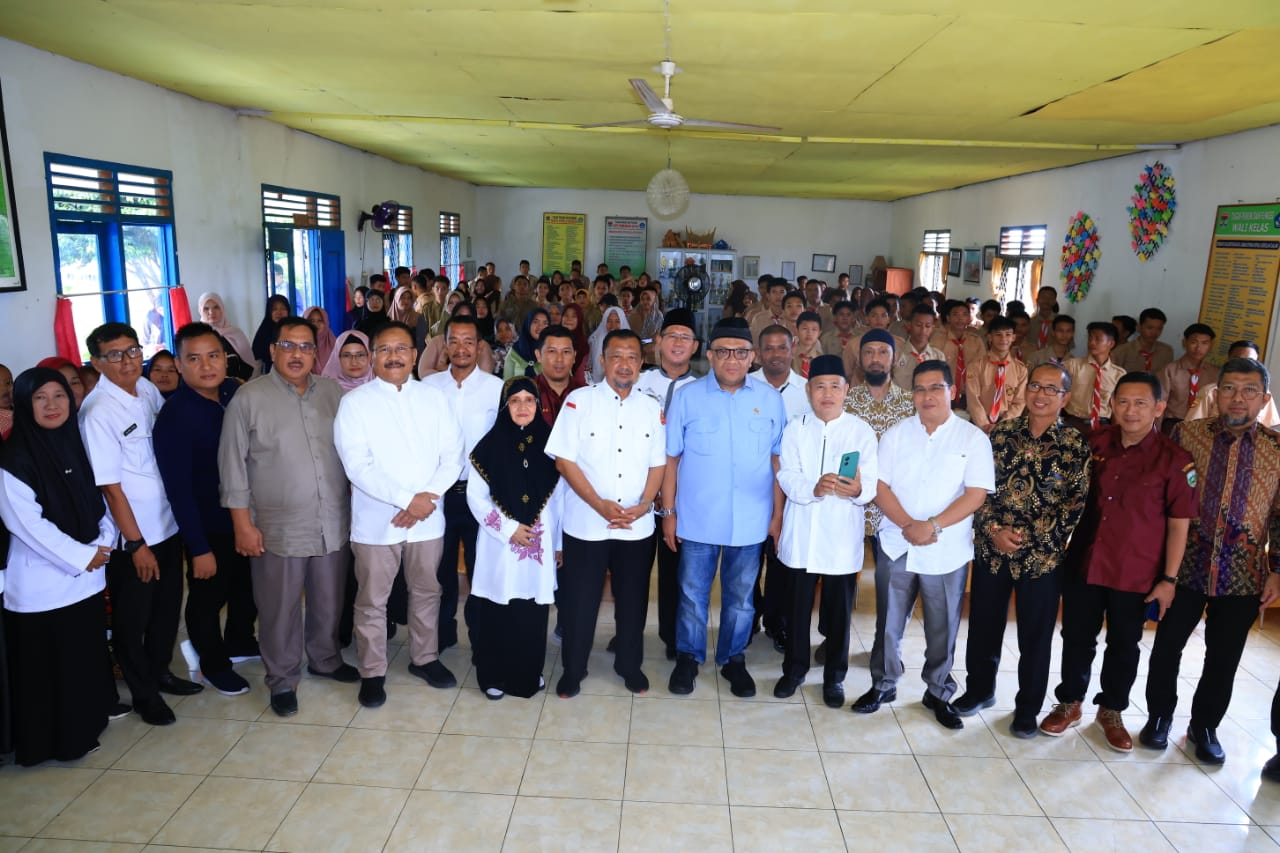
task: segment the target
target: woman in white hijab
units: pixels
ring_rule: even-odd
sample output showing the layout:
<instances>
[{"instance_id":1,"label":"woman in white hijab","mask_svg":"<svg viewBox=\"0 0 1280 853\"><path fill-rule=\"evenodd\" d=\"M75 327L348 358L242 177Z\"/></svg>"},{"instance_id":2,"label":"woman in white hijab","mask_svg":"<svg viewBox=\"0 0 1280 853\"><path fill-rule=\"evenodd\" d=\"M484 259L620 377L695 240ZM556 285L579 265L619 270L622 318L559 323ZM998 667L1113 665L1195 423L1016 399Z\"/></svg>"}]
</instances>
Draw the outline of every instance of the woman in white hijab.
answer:
<instances>
[{"instance_id":1,"label":"woman in white hijab","mask_svg":"<svg viewBox=\"0 0 1280 853\"><path fill-rule=\"evenodd\" d=\"M251 366L257 365L257 360L253 354L251 342L244 331L229 322L226 317L225 303L217 292L205 292L199 298L198 304L200 319L214 328L234 350L244 364Z\"/></svg>"},{"instance_id":2,"label":"woman in white hijab","mask_svg":"<svg viewBox=\"0 0 1280 853\"><path fill-rule=\"evenodd\" d=\"M622 309L616 306L610 306L605 312L600 323L589 337L590 357L587 372L588 381L593 384L601 382L604 378L603 367L601 361L603 350L604 340L608 333L617 329L630 329L629 323Z\"/></svg>"}]
</instances>

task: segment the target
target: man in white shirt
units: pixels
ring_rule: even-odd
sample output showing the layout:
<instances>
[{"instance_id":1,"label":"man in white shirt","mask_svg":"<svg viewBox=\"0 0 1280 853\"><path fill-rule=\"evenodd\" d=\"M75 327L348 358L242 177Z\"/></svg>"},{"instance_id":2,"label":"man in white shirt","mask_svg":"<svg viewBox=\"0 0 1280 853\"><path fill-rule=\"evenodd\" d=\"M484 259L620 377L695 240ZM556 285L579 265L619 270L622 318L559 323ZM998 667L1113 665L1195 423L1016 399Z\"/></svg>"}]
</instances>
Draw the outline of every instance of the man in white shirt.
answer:
<instances>
[{"instance_id":1,"label":"man in white shirt","mask_svg":"<svg viewBox=\"0 0 1280 853\"><path fill-rule=\"evenodd\" d=\"M557 460L557 467L572 491L565 494L563 528L563 563L560 580L563 674L555 688L561 698L577 696L586 673L607 569L610 573L617 633L614 668L632 693L644 693L650 684L641 669L650 569L654 559L655 531L652 509L665 469L665 432L659 405L648 395L632 393L642 365L642 345L637 333L622 328L606 335L601 360L606 381L571 392L547 441L546 454Z\"/></svg>"},{"instance_id":2,"label":"man in white shirt","mask_svg":"<svg viewBox=\"0 0 1280 853\"><path fill-rule=\"evenodd\" d=\"M876 633L871 658L872 688L854 703L853 711L866 714L895 699L897 681L902 674L901 645L905 628L918 595L922 599L926 648L923 676L927 688L922 702L945 728L958 729L964 725L950 701L958 686L951 672L969 561L973 560L973 515L994 488L994 464L990 441L983 431L951 413L951 403L957 393L948 363L933 359L922 363L914 371L912 394L917 414L898 423L885 433L878 448L879 480L876 502L885 515L880 524L878 560L886 560L889 583L884 631Z\"/></svg>"},{"instance_id":3,"label":"man in white shirt","mask_svg":"<svg viewBox=\"0 0 1280 853\"><path fill-rule=\"evenodd\" d=\"M446 349L450 369L423 378L422 383L440 391L450 403L464 438L463 458L466 458L495 422L503 385L502 380L478 368L477 357L480 339L475 317L461 314L451 319L446 330ZM444 527L442 557L439 564L440 604L438 640L440 652L457 644L457 604L459 592L457 565L459 546L463 549L465 570L469 582L474 575L478 523L467 506L466 493L468 466L463 463L460 478L444 493L443 508Z\"/></svg>"},{"instance_id":4,"label":"man in white shirt","mask_svg":"<svg viewBox=\"0 0 1280 853\"><path fill-rule=\"evenodd\" d=\"M183 590L181 542L156 461L151 437L154 420L165 399L142 374L142 352L135 330L125 324L107 323L95 329L86 339L92 360L102 378L84 401L78 417L95 481L122 536L106 567L112 606L112 636L116 657L140 717L152 726L174 723L175 715L159 694L188 695L200 692L203 686L174 676L169 669L177 634Z\"/></svg>"},{"instance_id":5,"label":"man in white shirt","mask_svg":"<svg viewBox=\"0 0 1280 853\"><path fill-rule=\"evenodd\" d=\"M371 339L374 379L343 396L334 425L335 444L352 487L352 543L358 587L354 618L361 683L359 702L366 707L378 707L385 703L385 675L387 670L386 603L402 560L409 594L410 672L438 689L456 686L456 677L439 661L438 634L440 591L438 576L445 524L444 514L438 511L440 498L458 480L462 466L463 436L451 404L438 389L412 380L415 353L412 330L396 321L383 326ZM408 440L380 442L371 439L382 431Z\"/></svg>"}]
</instances>

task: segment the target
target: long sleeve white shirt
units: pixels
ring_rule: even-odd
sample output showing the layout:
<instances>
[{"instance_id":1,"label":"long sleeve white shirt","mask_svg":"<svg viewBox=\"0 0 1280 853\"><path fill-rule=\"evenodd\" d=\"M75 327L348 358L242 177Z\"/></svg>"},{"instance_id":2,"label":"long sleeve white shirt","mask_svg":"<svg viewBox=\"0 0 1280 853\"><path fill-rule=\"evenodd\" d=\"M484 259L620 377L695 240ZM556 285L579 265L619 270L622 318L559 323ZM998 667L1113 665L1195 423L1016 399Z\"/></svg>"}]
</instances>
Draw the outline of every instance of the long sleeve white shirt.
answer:
<instances>
[{"instance_id":1,"label":"long sleeve white shirt","mask_svg":"<svg viewBox=\"0 0 1280 853\"><path fill-rule=\"evenodd\" d=\"M468 478L470 466L465 463L465 459L495 424L504 383L494 375L485 372L477 367L459 384L449 369L424 377L421 382L442 392L450 402L457 418L464 438L464 461L461 476L464 480Z\"/></svg>"},{"instance_id":2,"label":"long sleeve white shirt","mask_svg":"<svg viewBox=\"0 0 1280 853\"><path fill-rule=\"evenodd\" d=\"M430 516L408 528L397 528L390 523L397 513L407 507L417 493L427 492L442 496L459 478L463 462L463 436L452 406L441 392L412 379L398 387L376 378L343 396L334 424L335 446L352 487L351 541L362 544L379 545L426 541L442 537L445 525L441 499L436 501L436 509Z\"/></svg>"},{"instance_id":3,"label":"long sleeve white shirt","mask_svg":"<svg viewBox=\"0 0 1280 853\"><path fill-rule=\"evenodd\" d=\"M777 480L787 498L777 556L785 566L819 574L848 574L860 571L863 559L862 536L864 525L864 505L874 499L878 482L877 441L873 429L855 416L844 411L837 419L825 423L813 414L803 414L792 418L783 430ZM842 456L855 450L860 454L858 470L863 489L857 498L844 498L828 494L816 498L813 492L815 484L826 473L838 473Z\"/></svg>"}]
</instances>

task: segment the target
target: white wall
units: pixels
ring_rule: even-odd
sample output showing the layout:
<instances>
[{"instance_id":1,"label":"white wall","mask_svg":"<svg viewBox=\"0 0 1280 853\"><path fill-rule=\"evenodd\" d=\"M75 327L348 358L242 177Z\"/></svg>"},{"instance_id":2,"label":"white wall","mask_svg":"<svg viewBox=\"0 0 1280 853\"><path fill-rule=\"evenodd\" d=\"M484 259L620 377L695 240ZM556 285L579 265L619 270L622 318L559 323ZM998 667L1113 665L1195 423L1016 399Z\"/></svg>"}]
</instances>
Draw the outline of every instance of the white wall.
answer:
<instances>
[{"instance_id":1,"label":"white wall","mask_svg":"<svg viewBox=\"0 0 1280 853\"><path fill-rule=\"evenodd\" d=\"M687 211L666 221L650 212L644 192L525 188L477 187L477 223L474 230L473 255L480 264L492 260L505 280L516 270L519 259L528 258L535 271L540 268L543 212L585 213L588 218L584 268L589 275L603 259L604 219L610 215L649 217L649 274L656 271L656 252L667 229L704 232L716 227L716 239L725 239L739 255L759 255L761 273L779 274L782 261L795 261L797 275L811 275L811 256L816 253L837 255L837 274L852 264L862 264L868 270L875 255L887 255L890 241L892 205L884 202L796 199L692 194ZM834 283L835 274L825 277ZM734 273L741 278L740 266Z\"/></svg>"},{"instance_id":2,"label":"white wall","mask_svg":"<svg viewBox=\"0 0 1280 853\"><path fill-rule=\"evenodd\" d=\"M1061 308L1079 321L1106 320L1118 312L1135 316L1145 307L1158 306L1170 317L1163 339L1180 352L1181 330L1198 317L1216 206L1222 204L1271 202L1280 196L1280 162L1274 155L1280 144L1280 127L1271 127L1184 145L1180 150L1142 152L1100 162L1042 172L905 199L894 204L892 247L898 258L917 257L924 229L950 228L952 248L996 244L1001 225L1048 224L1048 242L1043 282L1061 288L1061 249L1070 217L1081 209L1092 216L1098 228L1102 252L1097 275L1086 299L1075 305L1060 299ZM1144 166L1158 160L1171 167L1176 180L1177 208L1167 240L1151 259L1142 263L1130 248L1127 207ZM952 292L987 297L990 288L961 284Z\"/></svg>"},{"instance_id":3,"label":"white wall","mask_svg":"<svg viewBox=\"0 0 1280 853\"><path fill-rule=\"evenodd\" d=\"M226 297L231 318L251 336L261 317L264 299L263 242L260 189L265 183L340 195L348 274L354 282L361 275L360 235L355 228L358 212L388 198L415 207L415 257L419 264L438 264L438 211L460 212L464 231L475 221L475 189L472 185L431 174L257 118L239 117L230 110L0 38L0 73L28 291L0 296L0 361L20 369L53 352L52 324L56 287L43 160L47 152L173 170L175 218L180 274L192 303L203 289L217 289ZM367 230L365 272L381 267L379 235ZM82 338L90 329L76 329Z\"/></svg>"}]
</instances>

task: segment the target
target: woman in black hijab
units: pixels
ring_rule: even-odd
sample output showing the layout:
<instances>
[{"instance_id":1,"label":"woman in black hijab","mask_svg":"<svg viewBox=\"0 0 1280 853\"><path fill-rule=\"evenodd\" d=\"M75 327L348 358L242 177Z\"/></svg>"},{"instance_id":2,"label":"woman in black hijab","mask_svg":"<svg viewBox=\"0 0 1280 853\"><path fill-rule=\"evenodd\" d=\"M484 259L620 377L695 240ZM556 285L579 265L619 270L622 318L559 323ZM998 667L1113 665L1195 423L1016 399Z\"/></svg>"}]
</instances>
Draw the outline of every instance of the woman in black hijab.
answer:
<instances>
[{"instance_id":1,"label":"woman in black hijab","mask_svg":"<svg viewBox=\"0 0 1280 853\"><path fill-rule=\"evenodd\" d=\"M13 536L5 576L5 631L10 669L9 681L17 762L27 767L49 760L72 761L96 749L114 696L105 635L105 564L118 535L95 481L80 435L71 389L60 371L35 367L20 375L15 384L14 432L0 450L0 517Z\"/></svg>"},{"instance_id":2,"label":"woman in black hijab","mask_svg":"<svg viewBox=\"0 0 1280 853\"><path fill-rule=\"evenodd\" d=\"M255 334L252 345L253 354L258 361L261 373L269 372L271 363L270 345L276 341L278 323L293 312L287 297L277 294L268 299L264 317Z\"/></svg>"},{"instance_id":3,"label":"woman in black hijab","mask_svg":"<svg viewBox=\"0 0 1280 853\"><path fill-rule=\"evenodd\" d=\"M473 633L473 650L479 685L489 699L501 699L506 693L528 698L542 689L549 605L553 602L561 544L561 512L564 490L553 460L544 453L550 429L540 415L538 389L531 378L518 377L506 382L495 424L470 454L471 471L467 487L468 506L480 525L475 568L468 605Z\"/></svg>"},{"instance_id":4,"label":"woman in black hijab","mask_svg":"<svg viewBox=\"0 0 1280 853\"><path fill-rule=\"evenodd\" d=\"M364 314L354 327L355 330L360 331L372 340L373 332L389 321L387 306L388 295L380 290L370 289L365 297Z\"/></svg>"}]
</instances>

